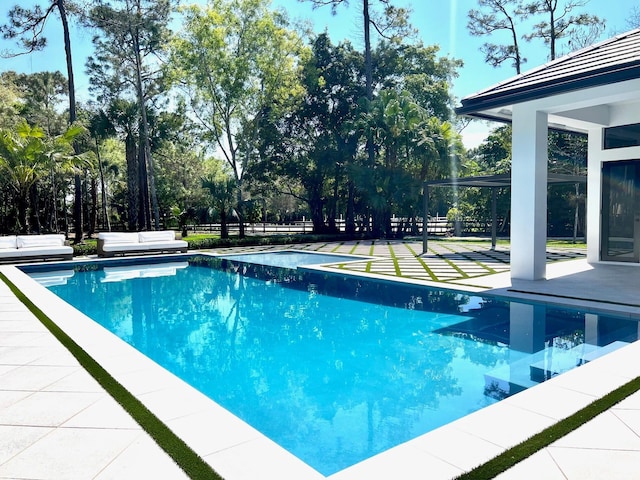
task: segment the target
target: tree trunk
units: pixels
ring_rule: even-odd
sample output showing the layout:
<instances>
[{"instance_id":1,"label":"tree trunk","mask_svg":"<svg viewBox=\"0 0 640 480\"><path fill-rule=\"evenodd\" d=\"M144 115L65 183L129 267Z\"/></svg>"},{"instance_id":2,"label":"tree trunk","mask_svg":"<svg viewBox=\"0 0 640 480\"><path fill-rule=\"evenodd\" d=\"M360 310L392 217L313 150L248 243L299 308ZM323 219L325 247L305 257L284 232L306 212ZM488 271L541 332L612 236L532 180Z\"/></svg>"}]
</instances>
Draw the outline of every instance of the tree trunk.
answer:
<instances>
[{"instance_id":1,"label":"tree trunk","mask_svg":"<svg viewBox=\"0 0 640 480\"><path fill-rule=\"evenodd\" d=\"M151 205L153 213L154 225L155 230L159 230L159 210L155 185L155 171L149 141L149 129L146 108L146 101L145 94L142 83L142 62L138 40L138 32L137 27L131 32L133 41L136 66L136 87L141 117L141 143L144 150L145 167L148 176L148 185L151 197ZM138 16L141 17L140 3L138 3Z\"/></svg>"},{"instance_id":2,"label":"tree trunk","mask_svg":"<svg viewBox=\"0 0 640 480\"><path fill-rule=\"evenodd\" d=\"M57 189L55 179L55 168L52 164L51 171L52 198L53 206L53 225L52 232L59 232L59 226L57 210L58 207L57 202Z\"/></svg>"},{"instance_id":3,"label":"tree trunk","mask_svg":"<svg viewBox=\"0 0 640 480\"><path fill-rule=\"evenodd\" d=\"M91 182L91 188L90 192L91 200L90 204L89 221L89 227L88 231L89 239L95 233L97 220L98 204L97 183L96 179L92 175Z\"/></svg>"},{"instance_id":4,"label":"tree trunk","mask_svg":"<svg viewBox=\"0 0 640 480\"><path fill-rule=\"evenodd\" d=\"M575 185L575 197L576 195L575 203L576 201L574 215L573 236L573 243L575 244L577 240L578 227L579 219L579 202L580 188L578 182Z\"/></svg>"},{"instance_id":5,"label":"tree trunk","mask_svg":"<svg viewBox=\"0 0 640 480\"><path fill-rule=\"evenodd\" d=\"M39 194L38 189L36 184L32 184L30 188L31 203L32 207L30 213L32 218L30 224L33 225L33 229L36 234L41 234L42 230L39 213Z\"/></svg>"},{"instance_id":6,"label":"tree trunk","mask_svg":"<svg viewBox=\"0 0 640 480\"><path fill-rule=\"evenodd\" d=\"M138 166L139 170L138 174L139 196L138 204L139 208L139 228L146 230L151 230L150 208L149 197L149 191L147 167L147 163L145 159L145 149L141 139L139 146L138 155Z\"/></svg>"},{"instance_id":7,"label":"tree trunk","mask_svg":"<svg viewBox=\"0 0 640 480\"><path fill-rule=\"evenodd\" d=\"M346 215L346 219L345 232L348 234L355 234L355 186L353 181L349 180L347 183L348 195L347 202Z\"/></svg>"},{"instance_id":8,"label":"tree trunk","mask_svg":"<svg viewBox=\"0 0 640 480\"><path fill-rule=\"evenodd\" d=\"M221 239L225 239L229 238L228 226L227 221L227 214L226 207L223 206L220 210L221 226Z\"/></svg>"},{"instance_id":9,"label":"tree trunk","mask_svg":"<svg viewBox=\"0 0 640 480\"><path fill-rule=\"evenodd\" d=\"M367 108L367 113L369 113L371 108L371 103L373 99L372 58L371 51L370 28L369 0L363 0L363 18L364 28L365 50L365 68L366 86ZM366 148L368 159L368 167L372 169L375 159L375 147L371 130L369 128L367 135Z\"/></svg>"},{"instance_id":10,"label":"tree trunk","mask_svg":"<svg viewBox=\"0 0 640 480\"><path fill-rule=\"evenodd\" d=\"M239 225L239 238L245 238L244 212L244 207L243 203L244 203L242 191L242 181L236 176L237 183L238 187L237 186L236 201L237 201L236 212L238 217Z\"/></svg>"},{"instance_id":11,"label":"tree trunk","mask_svg":"<svg viewBox=\"0 0 640 480\"><path fill-rule=\"evenodd\" d=\"M29 190L18 192L17 197L17 210L18 215L16 229L19 233L24 234L29 233L28 208L28 200Z\"/></svg>"},{"instance_id":12,"label":"tree trunk","mask_svg":"<svg viewBox=\"0 0 640 480\"><path fill-rule=\"evenodd\" d=\"M127 169L127 185L128 189L127 193L128 205L128 230L133 231L138 231L139 190L139 172L137 152L134 137L129 131L125 140L125 146Z\"/></svg>"},{"instance_id":13,"label":"tree trunk","mask_svg":"<svg viewBox=\"0 0 640 480\"><path fill-rule=\"evenodd\" d=\"M104 170L101 159L98 139L96 137L95 141L96 145L96 153L99 169L100 180L101 188L101 205L103 220L103 227L106 227L107 231L111 231L110 219L108 215L107 202L106 188L104 174Z\"/></svg>"},{"instance_id":14,"label":"tree trunk","mask_svg":"<svg viewBox=\"0 0 640 480\"><path fill-rule=\"evenodd\" d=\"M73 70L71 46L69 29L64 0L56 0L56 5L59 12L63 29L64 45L68 79L69 101L69 122L72 126L76 121L76 110L75 87ZM74 243L78 243L82 241L83 237L82 194L81 176L77 174L74 177L74 214L73 218L74 228ZM74 142L74 150L76 154L80 153L78 145Z\"/></svg>"},{"instance_id":15,"label":"tree trunk","mask_svg":"<svg viewBox=\"0 0 640 480\"><path fill-rule=\"evenodd\" d=\"M324 221L323 212L323 202L320 194L318 190L309 192L310 196L306 203L308 203L311 215L311 219L313 224L313 234L319 234L326 232L326 226Z\"/></svg>"}]
</instances>

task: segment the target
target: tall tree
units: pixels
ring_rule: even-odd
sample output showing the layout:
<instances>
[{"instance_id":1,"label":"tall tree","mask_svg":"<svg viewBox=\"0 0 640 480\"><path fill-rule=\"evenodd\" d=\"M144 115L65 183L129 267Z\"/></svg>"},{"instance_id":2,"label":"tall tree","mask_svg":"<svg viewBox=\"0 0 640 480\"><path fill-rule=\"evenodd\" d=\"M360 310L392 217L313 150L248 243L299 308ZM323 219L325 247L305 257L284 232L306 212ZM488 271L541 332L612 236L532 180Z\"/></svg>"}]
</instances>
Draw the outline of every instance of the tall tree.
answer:
<instances>
[{"instance_id":1,"label":"tall tree","mask_svg":"<svg viewBox=\"0 0 640 480\"><path fill-rule=\"evenodd\" d=\"M519 9L521 0L478 0L479 9L473 9L468 12L468 19L467 28L472 36L487 36L499 32L505 32L510 40L506 43L499 43L485 42L480 49L485 55L486 62L495 67L500 66L503 62L511 60L517 74L521 74L521 65L527 61L521 53L517 28L518 17L521 13Z\"/></svg>"},{"instance_id":2,"label":"tall tree","mask_svg":"<svg viewBox=\"0 0 640 480\"><path fill-rule=\"evenodd\" d=\"M640 28L640 7L636 5L637 6L633 6L628 16L627 17L627 26L631 29Z\"/></svg>"},{"instance_id":3,"label":"tall tree","mask_svg":"<svg viewBox=\"0 0 640 480\"><path fill-rule=\"evenodd\" d=\"M364 96L363 71L363 55L353 49L350 43L332 44L327 34L322 34L311 41L312 55L304 65L302 79L306 95L292 112L283 119L276 119L262 130L263 161L257 166L258 176L268 184L263 190L276 189L280 193L291 195L306 203L310 212L315 234L336 230L335 219L338 210L339 196L344 197L344 180L355 159L360 139L360 135L353 126L360 111L358 100Z\"/></svg>"},{"instance_id":4,"label":"tall tree","mask_svg":"<svg viewBox=\"0 0 640 480\"><path fill-rule=\"evenodd\" d=\"M63 29L63 35L67 72L69 103L69 125L73 125L77 120L74 77L69 25L67 11L69 0L49 0L49 5L44 11L40 5L36 5L30 10L17 5L9 12L9 23L0 27L0 31L5 39L16 39L23 49L22 54L32 52L43 49L47 43L47 39L43 35L44 26L50 16L57 10ZM80 173L75 175L74 182L75 186L74 217L75 243L81 242L83 237L82 204L82 189Z\"/></svg>"},{"instance_id":5,"label":"tall tree","mask_svg":"<svg viewBox=\"0 0 640 480\"><path fill-rule=\"evenodd\" d=\"M167 27L172 10L172 0L118 0L110 2L102 0L96 0L96 5L91 9L88 19L90 24L100 29L103 36L95 37L96 57L89 60L89 69L92 79L100 79L104 90L102 96L130 93L137 101L140 125L138 150L139 166L143 172L141 190L144 193L148 187L154 228L159 229L159 210L155 182L155 167L150 146L150 129L148 115L148 103L158 95L162 72L158 66L157 58L167 43L169 32ZM148 211L149 200L144 199L142 212L144 215L142 227L150 229L151 223Z\"/></svg>"},{"instance_id":6,"label":"tall tree","mask_svg":"<svg viewBox=\"0 0 640 480\"><path fill-rule=\"evenodd\" d=\"M269 9L269 0L211 0L206 7L192 6L186 9L184 27L174 40L171 66L175 80L187 88L193 111L203 130L203 140L210 142L222 155L230 167L237 186L236 210L240 220L240 236L244 236L243 214L246 173L257 160L260 128L269 117L280 115L303 91L299 83L299 58L306 51L300 38L288 28L285 16Z\"/></svg>"},{"instance_id":7,"label":"tall tree","mask_svg":"<svg viewBox=\"0 0 640 480\"><path fill-rule=\"evenodd\" d=\"M107 119L113 126L118 136L124 144L124 153L126 169L126 207L123 212L126 216L128 229L133 231L142 228L145 223L139 221L141 208L140 181L140 167L136 140L140 125L138 108L137 103L115 98L108 106L106 113Z\"/></svg>"},{"instance_id":8,"label":"tall tree","mask_svg":"<svg viewBox=\"0 0 640 480\"><path fill-rule=\"evenodd\" d=\"M529 41L536 38L542 39L545 44L550 47L550 60L554 60L558 54L558 41L569 37L577 31L594 26L604 28L605 21L594 15L583 13L572 15L574 10L587 4L589 0L537 0L526 4L522 8L525 15L541 15L546 18L533 26L533 33L525 35L525 39Z\"/></svg>"},{"instance_id":9,"label":"tall tree","mask_svg":"<svg viewBox=\"0 0 640 480\"><path fill-rule=\"evenodd\" d=\"M382 11L371 8L371 0L362 0L362 11L365 57L366 94L369 101L373 100L373 70L372 53L371 30L372 27L381 37L390 40L392 39L397 40L415 33L414 29L409 25L408 19L410 11L408 9L396 7L392 5L390 0L377 0L383 6ZM301 2L311 2L314 8L330 5L334 15L337 14L337 10L338 6L343 4L348 7L349 0L297 0Z\"/></svg>"},{"instance_id":10,"label":"tall tree","mask_svg":"<svg viewBox=\"0 0 640 480\"><path fill-rule=\"evenodd\" d=\"M60 112L60 106L64 97L66 101L68 83L63 74L59 72L38 72L30 74L19 74L10 71L0 74L19 89L21 98L20 109L21 116L32 126L36 125L42 127L47 135L56 135L62 133L68 126L68 117Z\"/></svg>"},{"instance_id":11,"label":"tall tree","mask_svg":"<svg viewBox=\"0 0 640 480\"><path fill-rule=\"evenodd\" d=\"M410 94L418 105L426 110L427 114L437 117L441 121L448 121L451 117L451 110L452 98L449 89L453 81L457 76L457 69L462 66L462 62L439 54L439 45L424 46L421 42L410 44L403 44L400 48L393 42L381 41L374 51L374 81L377 90L392 89L398 92L405 91Z\"/></svg>"},{"instance_id":12,"label":"tall tree","mask_svg":"<svg viewBox=\"0 0 640 480\"><path fill-rule=\"evenodd\" d=\"M366 108L369 109L374 98L373 66L371 32L371 28L379 34L381 38L398 42L403 38L414 35L415 31L408 21L410 9L395 7L390 0L377 0L382 10L372 9L370 0L362 0L362 20L365 54ZM337 14L337 9L339 5L349 6L349 0L297 0L311 2L314 8L330 5L333 15ZM367 161L371 166L375 161L375 146L371 136L368 132L366 136L367 141L366 145ZM349 208L347 212L347 232L352 233L354 229L354 220L351 215L353 208ZM353 203L352 193L354 188L349 188L349 205Z\"/></svg>"},{"instance_id":13,"label":"tall tree","mask_svg":"<svg viewBox=\"0 0 640 480\"><path fill-rule=\"evenodd\" d=\"M103 110L92 113L89 123L89 130L94 141L95 145L95 151L100 180L101 202L101 206L103 222L109 232L112 230L108 213L107 194L104 166L105 166L101 157L100 143L109 136L115 136L115 127Z\"/></svg>"}]
</instances>

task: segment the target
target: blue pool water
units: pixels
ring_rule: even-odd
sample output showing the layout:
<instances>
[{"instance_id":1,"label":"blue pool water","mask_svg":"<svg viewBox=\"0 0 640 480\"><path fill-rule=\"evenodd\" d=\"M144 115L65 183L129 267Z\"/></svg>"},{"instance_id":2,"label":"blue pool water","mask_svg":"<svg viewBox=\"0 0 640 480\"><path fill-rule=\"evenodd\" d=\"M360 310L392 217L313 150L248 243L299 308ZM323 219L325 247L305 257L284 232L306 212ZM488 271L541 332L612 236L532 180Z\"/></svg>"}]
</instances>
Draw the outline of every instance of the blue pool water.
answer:
<instances>
[{"instance_id":1,"label":"blue pool water","mask_svg":"<svg viewBox=\"0 0 640 480\"><path fill-rule=\"evenodd\" d=\"M300 266L334 263L338 263L364 259L364 257L360 257L344 255L294 251L277 251L279 252L261 253L253 253L229 255L225 255L220 258L256 264L288 268L296 268Z\"/></svg>"},{"instance_id":2,"label":"blue pool water","mask_svg":"<svg viewBox=\"0 0 640 480\"><path fill-rule=\"evenodd\" d=\"M244 263L230 260L186 256L167 263L135 264L132 260L78 265L73 270L49 272L22 267L56 294L219 403L326 476L447 423L637 339L638 321L532 303L510 302L500 298L307 271Z\"/></svg>"}]
</instances>

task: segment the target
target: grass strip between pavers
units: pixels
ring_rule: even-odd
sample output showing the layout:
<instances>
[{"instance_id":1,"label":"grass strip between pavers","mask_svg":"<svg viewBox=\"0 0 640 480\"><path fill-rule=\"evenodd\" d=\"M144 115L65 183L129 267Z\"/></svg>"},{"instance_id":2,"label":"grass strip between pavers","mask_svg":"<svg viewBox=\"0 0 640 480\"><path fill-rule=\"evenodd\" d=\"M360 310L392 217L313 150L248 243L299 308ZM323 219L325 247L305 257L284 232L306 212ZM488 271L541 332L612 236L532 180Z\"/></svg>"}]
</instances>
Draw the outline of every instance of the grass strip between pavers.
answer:
<instances>
[{"instance_id":1,"label":"grass strip between pavers","mask_svg":"<svg viewBox=\"0 0 640 480\"><path fill-rule=\"evenodd\" d=\"M191 479L214 480L222 480L221 476L216 473L211 466L198 455L180 438L174 433L123 386L116 380L83 349L16 287L4 274L0 272L0 278L10 289L13 293L38 319L76 359L80 364L131 416L177 464Z\"/></svg>"},{"instance_id":2,"label":"grass strip between pavers","mask_svg":"<svg viewBox=\"0 0 640 480\"><path fill-rule=\"evenodd\" d=\"M391 243L387 241L387 244L393 264L395 273L395 276L399 277L403 276L401 271L400 268L397 256L396 257L395 252Z\"/></svg>"},{"instance_id":3,"label":"grass strip between pavers","mask_svg":"<svg viewBox=\"0 0 640 480\"><path fill-rule=\"evenodd\" d=\"M429 267L427 264L411 246L407 243L406 248L412 253L415 258L420 264L433 281L441 281ZM435 254L436 253L432 251L432 253L434 253Z\"/></svg>"},{"instance_id":4,"label":"grass strip between pavers","mask_svg":"<svg viewBox=\"0 0 640 480\"><path fill-rule=\"evenodd\" d=\"M492 478L505 471L578 428L602 413L608 410L621 401L640 390L640 376L632 380L583 408L572 415L564 419L497 456L491 460L457 477L458 480L476 480Z\"/></svg>"}]
</instances>

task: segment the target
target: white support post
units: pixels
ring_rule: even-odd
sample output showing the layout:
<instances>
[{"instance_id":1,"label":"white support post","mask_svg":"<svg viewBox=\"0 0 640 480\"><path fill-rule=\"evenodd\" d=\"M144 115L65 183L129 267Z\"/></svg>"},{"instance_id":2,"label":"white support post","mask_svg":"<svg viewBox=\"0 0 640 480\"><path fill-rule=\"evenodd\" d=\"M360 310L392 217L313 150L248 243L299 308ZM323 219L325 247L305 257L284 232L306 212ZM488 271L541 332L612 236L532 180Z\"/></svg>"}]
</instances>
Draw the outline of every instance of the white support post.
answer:
<instances>
[{"instance_id":1,"label":"white support post","mask_svg":"<svg viewBox=\"0 0 640 480\"><path fill-rule=\"evenodd\" d=\"M547 114L539 111L527 104L517 104L513 106L512 129L512 170L511 207L511 279L535 280L544 279L546 275L547 204L547 139L548 121Z\"/></svg>"},{"instance_id":2,"label":"white support post","mask_svg":"<svg viewBox=\"0 0 640 480\"><path fill-rule=\"evenodd\" d=\"M602 218L601 213L604 206L602 204L602 162L603 128L596 128L589 131L588 140L588 169L587 186L586 221L587 229L586 233L587 247L587 261L590 263L598 263L601 259L602 237Z\"/></svg>"}]
</instances>

